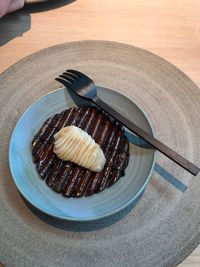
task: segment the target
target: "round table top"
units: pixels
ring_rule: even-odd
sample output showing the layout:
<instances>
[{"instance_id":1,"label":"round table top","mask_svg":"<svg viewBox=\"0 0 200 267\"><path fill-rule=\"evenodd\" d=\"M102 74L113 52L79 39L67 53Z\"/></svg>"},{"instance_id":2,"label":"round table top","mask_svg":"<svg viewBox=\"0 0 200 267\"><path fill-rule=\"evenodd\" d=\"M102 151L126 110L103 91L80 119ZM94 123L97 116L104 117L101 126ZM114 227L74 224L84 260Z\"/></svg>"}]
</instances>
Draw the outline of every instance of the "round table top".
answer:
<instances>
[{"instance_id":1,"label":"round table top","mask_svg":"<svg viewBox=\"0 0 200 267\"><path fill-rule=\"evenodd\" d=\"M1 215L0 219L1 235L4 245L1 249L1 259L5 265L10 265L15 261L15 266L26 265L49 266L64 265L67 261L70 266L79 266L83 263L89 266L108 266L111 262L115 266L162 266L174 266L186 258L199 243L200 237L199 227L200 217L200 180L188 173L161 154L157 153L156 163L151 180L142 198L134 208L130 206L113 216L94 222L80 223L68 222L52 218L40 212L32 207L22 199L13 182L10 174L8 160L8 147L11 134L16 123L23 112L34 100L60 86L54 79L66 69L77 69L93 78L97 85L115 90L123 93L135 100L144 110L148 116L155 130L156 136L178 152L195 163L199 164L200 153L199 146L199 134L200 120L198 116L200 109L200 92L197 86L183 73L171 64L159 57L144 50L131 46L118 43L101 41L84 41L64 44L48 48L30 56L19 62L2 74L0 78L3 95L1 107L1 132L2 136L0 162L0 179L2 185L0 189L0 203Z\"/></svg>"}]
</instances>

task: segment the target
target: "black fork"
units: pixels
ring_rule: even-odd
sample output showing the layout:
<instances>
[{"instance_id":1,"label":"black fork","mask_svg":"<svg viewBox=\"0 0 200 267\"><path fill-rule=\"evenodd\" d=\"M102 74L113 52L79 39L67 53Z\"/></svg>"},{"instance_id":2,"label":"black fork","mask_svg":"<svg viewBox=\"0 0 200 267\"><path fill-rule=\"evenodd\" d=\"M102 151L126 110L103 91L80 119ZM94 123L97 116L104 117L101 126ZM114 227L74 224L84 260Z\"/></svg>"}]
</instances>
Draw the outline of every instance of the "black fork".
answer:
<instances>
[{"instance_id":1,"label":"black fork","mask_svg":"<svg viewBox=\"0 0 200 267\"><path fill-rule=\"evenodd\" d=\"M55 79L60 82L69 89L74 91L77 95L84 99L91 101L105 111L110 115L117 120L131 131L137 135L152 146L152 147L156 149L178 164L179 165L192 174L196 176L199 173L200 169L192 163L168 147L157 139L152 136L139 127L134 123L130 121L108 105L97 96L97 92L95 84L89 77L82 73L78 71L74 70L68 70Z\"/></svg>"}]
</instances>

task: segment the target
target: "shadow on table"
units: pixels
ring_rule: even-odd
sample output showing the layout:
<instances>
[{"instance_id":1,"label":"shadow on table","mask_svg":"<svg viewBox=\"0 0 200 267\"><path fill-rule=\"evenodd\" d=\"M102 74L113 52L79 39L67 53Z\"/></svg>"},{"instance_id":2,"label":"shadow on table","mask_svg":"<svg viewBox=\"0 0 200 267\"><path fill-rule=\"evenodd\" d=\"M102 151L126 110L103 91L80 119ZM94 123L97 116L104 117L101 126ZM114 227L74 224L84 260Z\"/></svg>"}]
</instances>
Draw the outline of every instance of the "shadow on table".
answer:
<instances>
[{"instance_id":1,"label":"shadow on table","mask_svg":"<svg viewBox=\"0 0 200 267\"><path fill-rule=\"evenodd\" d=\"M87 232L99 230L110 226L116 223L128 215L137 204L143 195L144 191L136 200L127 207L121 211L115 214L105 218L93 221L85 222L80 222L68 221L60 219L55 218L44 213L39 210L26 201L23 196L21 196L23 200L26 205L39 219L48 224L59 229L75 232ZM187 190L187 186L178 179L171 174L158 164L156 162L154 169L155 172L157 173L170 183L170 184L183 193Z\"/></svg>"},{"instance_id":2,"label":"shadow on table","mask_svg":"<svg viewBox=\"0 0 200 267\"><path fill-rule=\"evenodd\" d=\"M29 203L21 196L24 202L29 209L40 219L46 223L52 226L63 230L75 232L89 232L99 230L110 226L114 224L122 219L131 212L131 211L136 205L142 197L143 193L134 201L134 202L127 207L121 211L115 214L105 218L93 221L84 222L80 222L68 221L60 219L54 218L44 213L37 209Z\"/></svg>"},{"instance_id":3,"label":"shadow on table","mask_svg":"<svg viewBox=\"0 0 200 267\"><path fill-rule=\"evenodd\" d=\"M70 4L77 0L50 0L52 1L42 3L25 5L26 6L22 9L16 12L8 14L2 18L0 20L0 46L2 46L7 43L13 39L17 37L20 37L31 28L31 16L30 14L38 12L43 12L54 9L59 8L65 5Z\"/></svg>"},{"instance_id":4,"label":"shadow on table","mask_svg":"<svg viewBox=\"0 0 200 267\"><path fill-rule=\"evenodd\" d=\"M17 12L6 15L5 17L4 17L0 19L0 46L2 46L11 40L17 37L19 37L21 36L30 29L31 25L31 19L30 14L23 12Z\"/></svg>"},{"instance_id":5,"label":"shadow on table","mask_svg":"<svg viewBox=\"0 0 200 267\"><path fill-rule=\"evenodd\" d=\"M68 231L77 232L87 232L99 230L110 226L116 223L128 215L137 204L143 195L143 191L136 200L124 209L121 211L115 214L105 218L93 221L85 222L80 222L68 221L52 217L42 212L33 206L28 202L26 200L23 196L21 196L25 204L39 219L48 224L56 228ZM187 186L178 179L171 174L158 164L156 162L154 169L154 171L164 178L167 181L179 191L183 193L187 190ZM160 188L157 189L160 190ZM165 190L164 187L163 190Z\"/></svg>"}]
</instances>

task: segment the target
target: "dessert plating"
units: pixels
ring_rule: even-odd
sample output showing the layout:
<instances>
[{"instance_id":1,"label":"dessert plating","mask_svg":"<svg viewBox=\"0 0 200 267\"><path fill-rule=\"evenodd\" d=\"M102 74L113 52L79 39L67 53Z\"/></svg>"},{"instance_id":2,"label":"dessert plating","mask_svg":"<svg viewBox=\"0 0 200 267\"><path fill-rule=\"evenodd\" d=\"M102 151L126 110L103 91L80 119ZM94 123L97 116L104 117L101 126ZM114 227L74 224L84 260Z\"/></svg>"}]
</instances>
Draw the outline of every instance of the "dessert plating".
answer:
<instances>
[{"instance_id":1,"label":"dessert plating","mask_svg":"<svg viewBox=\"0 0 200 267\"><path fill-rule=\"evenodd\" d=\"M62 194L66 197L74 197L89 196L99 192L112 185L125 175L125 170L128 164L129 158L129 143L127 138L124 134L124 128L115 120L114 120L102 111L92 107L73 107L51 117L46 120L41 128L32 141L32 153L34 162L37 170L42 179L45 179L48 186L49 186L55 191ZM69 161L64 161L58 158L54 152L54 135L62 128L72 125L76 126L88 133L101 148L106 158L106 162L101 172L94 172Z\"/></svg>"}]
</instances>

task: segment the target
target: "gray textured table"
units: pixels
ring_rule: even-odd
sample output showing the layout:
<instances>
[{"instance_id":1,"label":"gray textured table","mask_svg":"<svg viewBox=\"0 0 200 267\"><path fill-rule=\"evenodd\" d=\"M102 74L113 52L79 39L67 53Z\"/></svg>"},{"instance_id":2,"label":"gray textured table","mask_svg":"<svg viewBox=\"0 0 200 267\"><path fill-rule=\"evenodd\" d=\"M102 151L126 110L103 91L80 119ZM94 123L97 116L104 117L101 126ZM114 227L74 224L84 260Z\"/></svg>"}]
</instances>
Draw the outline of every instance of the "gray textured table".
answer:
<instances>
[{"instance_id":1,"label":"gray textured table","mask_svg":"<svg viewBox=\"0 0 200 267\"><path fill-rule=\"evenodd\" d=\"M10 175L7 155L10 135L17 121L22 113L36 98L60 86L53 79L67 67L78 69L89 74L97 84L123 92L134 99L148 114L160 139L195 163L199 165L199 126L200 96L199 89L179 70L164 60L145 51L134 47L115 43L103 42L78 42L54 47L40 52L21 61L1 75L0 79L2 92L1 105L1 120L0 124L2 137L0 159L0 223L1 227L0 238L0 249L1 261L8 266L78 266L82 264L91 266L174 266L184 259L199 244L200 236L199 222L200 218L199 177L193 177L160 154L158 154L156 167L149 185L142 199L134 209L130 207L118 214L104 220L84 224L65 222L51 218L30 207L20 196L14 184Z\"/></svg>"}]
</instances>

